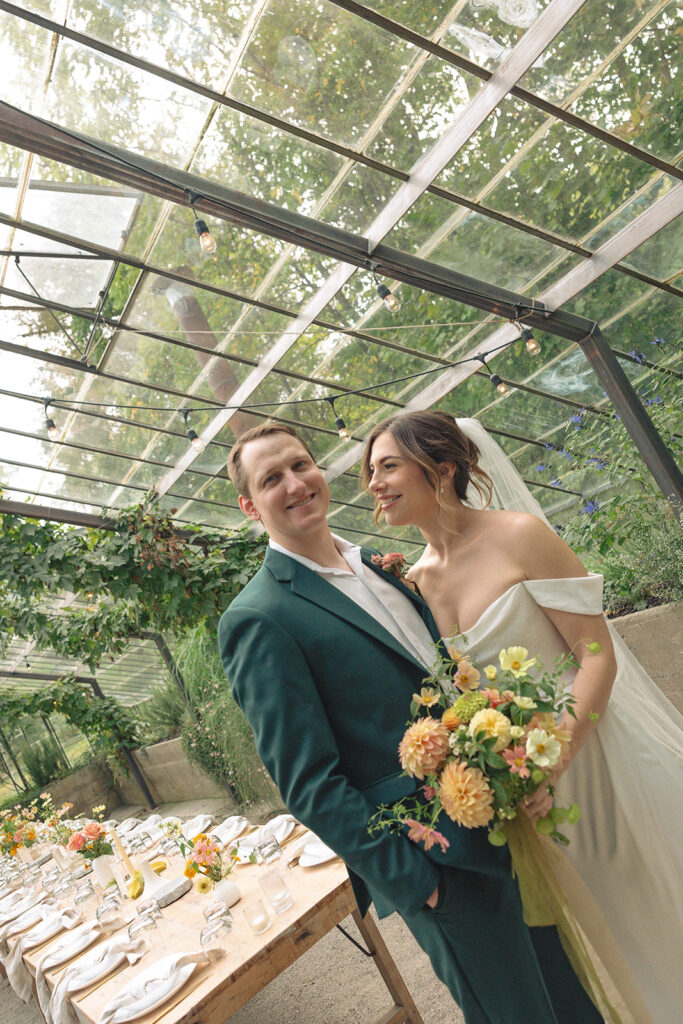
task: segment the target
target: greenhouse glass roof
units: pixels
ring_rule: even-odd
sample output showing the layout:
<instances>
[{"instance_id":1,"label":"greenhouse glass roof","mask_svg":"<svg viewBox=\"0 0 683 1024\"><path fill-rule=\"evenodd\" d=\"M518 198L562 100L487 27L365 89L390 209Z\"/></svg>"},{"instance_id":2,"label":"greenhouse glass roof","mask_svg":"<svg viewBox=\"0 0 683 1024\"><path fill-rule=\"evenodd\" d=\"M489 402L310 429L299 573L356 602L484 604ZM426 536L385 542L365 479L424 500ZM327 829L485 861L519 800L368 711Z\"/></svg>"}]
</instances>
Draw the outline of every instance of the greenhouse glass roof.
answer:
<instances>
[{"instance_id":1,"label":"greenhouse glass roof","mask_svg":"<svg viewBox=\"0 0 683 1024\"><path fill-rule=\"evenodd\" d=\"M322 0L146 0L26 0L20 5L0 1L0 466L4 500L93 515L134 504L153 487L180 522L222 529L243 521L224 464L235 435L269 414L299 427L329 475L332 528L358 542L379 544L378 535L413 557L422 539L415 530L385 531L375 526L357 474L361 441L375 422L398 408L434 406L481 419L509 454L550 516L561 519L598 491L618 484L603 463L579 466L565 457L575 416L611 417L611 403L569 324L570 316L597 323L632 384L647 402L661 369L680 370L676 345L681 276L680 91L675 91L680 53L674 3L663 0L468 0L437 2ZM190 200L218 243L214 254L201 251ZM535 356L517 343L514 309L541 346ZM463 357L495 349L487 362L509 387L499 395L483 362ZM401 307L392 314L377 295L377 281L390 287ZM189 446L182 409L207 446L200 452ZM352 437L339 438L328 396ZM48 439L44 423L46 398L58 435ZM544 324L540 310L560 312Z\"/></svg>"}]
</instances>

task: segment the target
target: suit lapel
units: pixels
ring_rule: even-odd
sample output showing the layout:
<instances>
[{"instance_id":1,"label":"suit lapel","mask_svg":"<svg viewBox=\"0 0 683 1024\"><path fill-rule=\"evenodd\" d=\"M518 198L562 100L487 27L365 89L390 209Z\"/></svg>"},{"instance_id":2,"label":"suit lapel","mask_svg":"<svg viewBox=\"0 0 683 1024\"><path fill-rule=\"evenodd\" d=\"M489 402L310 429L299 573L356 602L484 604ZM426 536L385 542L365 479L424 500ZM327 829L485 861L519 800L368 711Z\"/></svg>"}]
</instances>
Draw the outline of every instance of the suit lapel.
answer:
<instances>
[{"instance_id":1,"label":"suit lapel","mask_svg":"<svg viewBox=\"0 0 683 1024\"><path fill-rule=\"evenodd\" d=\"M292 593L319 606L376 639L404 657L425 672L424 666L390 633L377 620L326 580L304 565L273 549L268 547L264 563L277 579L284 583L289 582ZM402 590L408 592L408 588L402 585Z\"/></svg>"},{"instance_id":2,"label":"suit lapel","mask_svg":"<svg viewBox=\"0 0 683 1024\"><path fill-rule=\"evenodd\" d=\"M398 589L412 600L421 616L433 640L438 644L441 639L438 629L428 606L421 596L400 579L372 563L372 552L364 547L361 552L363 562L369 568Z\"/></svg>"}]
</instances>

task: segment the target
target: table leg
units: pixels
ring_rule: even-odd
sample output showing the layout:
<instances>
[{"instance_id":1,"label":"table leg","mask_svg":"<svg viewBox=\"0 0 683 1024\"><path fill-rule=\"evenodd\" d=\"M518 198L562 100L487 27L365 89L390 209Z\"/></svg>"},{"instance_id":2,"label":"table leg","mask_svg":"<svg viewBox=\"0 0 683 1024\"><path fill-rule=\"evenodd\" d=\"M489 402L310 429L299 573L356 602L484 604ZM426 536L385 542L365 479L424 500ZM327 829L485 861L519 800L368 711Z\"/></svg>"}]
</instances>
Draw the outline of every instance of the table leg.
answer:
<instances>
[{"instance_id":1,"label":"table leg","mask_svg":"<svg viewBox=\"0 0 683 1024\"><path fill-rule=\"evenodd\" d=\"M394 1000L394 1007L377 1020L374 1024L423 1024L422 1018L385 943L377 927L369 912L364 919L356 908L351 914L369 950L389 992Z\"/></svg>"}]
</instances>

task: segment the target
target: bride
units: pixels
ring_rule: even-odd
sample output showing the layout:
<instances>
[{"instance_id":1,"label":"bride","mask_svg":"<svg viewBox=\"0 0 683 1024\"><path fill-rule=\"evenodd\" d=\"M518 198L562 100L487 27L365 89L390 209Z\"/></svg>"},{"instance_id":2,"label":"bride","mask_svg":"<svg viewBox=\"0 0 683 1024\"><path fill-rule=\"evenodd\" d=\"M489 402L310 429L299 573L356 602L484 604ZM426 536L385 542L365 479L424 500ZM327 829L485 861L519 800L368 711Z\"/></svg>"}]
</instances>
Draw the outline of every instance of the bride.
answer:
<instances>
[{"instance_id":1,"label":"bride","mask_svg":"<svg viewBox=\"0 0 683 1024\"><path fill-rule=\"evenodd\" d=\"M602 614L602 576L587 574L579 559L548 525L539 506L510 461L477 421L431 411L400 414L381 422L368 438L362 465L364 483L376 499L376 519L383 513L389 526L417 525L428 543L424 553L410 571L443 637L464 634L467 654L479 668L497 663L500 649L521 644L551 669L557 656L571 651L578 665L566 678L575 698L575 719L569 716L560 724L572 734L569 756L556 771L554 783L560 804L580 803L583 818L572 828L566 853L600 905L655 1023L668 1024L680 1019L683 991L680 959L683 948L683 850L681 766L683 758L683 719L656 687ZM534 819L548 812L553 800L543 787L529 799L527 811Z\"/></svg>"}]
</instances>

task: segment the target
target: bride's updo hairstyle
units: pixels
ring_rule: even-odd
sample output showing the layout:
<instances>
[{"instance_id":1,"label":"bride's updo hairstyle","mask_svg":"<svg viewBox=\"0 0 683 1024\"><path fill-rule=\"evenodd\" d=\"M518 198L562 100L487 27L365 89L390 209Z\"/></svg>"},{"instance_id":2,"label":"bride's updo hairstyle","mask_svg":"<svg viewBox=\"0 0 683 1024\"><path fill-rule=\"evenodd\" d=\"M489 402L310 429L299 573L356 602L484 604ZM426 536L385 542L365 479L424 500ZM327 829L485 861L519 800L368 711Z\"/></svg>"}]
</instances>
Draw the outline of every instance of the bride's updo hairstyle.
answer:
<instances>
[{"instance_id":1,"label":"bride's updo hairstyle","mask_svg":"<svg viewBox=\"0 0 683 1024\"><path fill-rule=\"evenodd\" d=\"M404 457L420 465L427 480L434 490L436 503L441 508L447 508L449 487L440 473L440 467L444 462L455 466L455 472L449 482L458 498L464 502L470 485L478 492L485 507L491 500L493 485L489 476L479 465L479 448L460 428L452 415L441 411L419 411L398 414L388 418L378 424L368 438L362 460L361 472L363 484L367 490L372 474L370 469L372 450L375 442L382 433L389 432ZM381 513L378 506L373 514L376 522Z\"/></svg>"}]
</instances>

